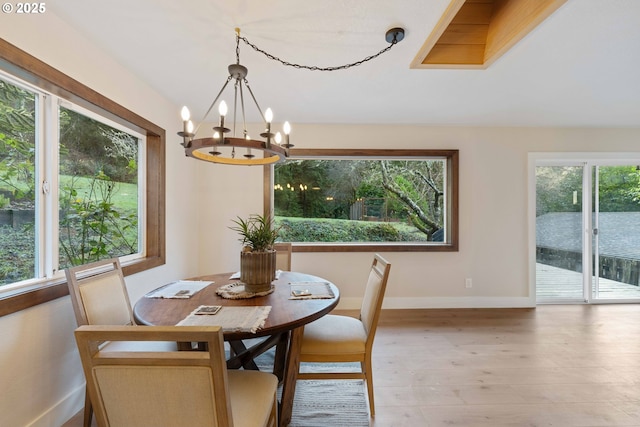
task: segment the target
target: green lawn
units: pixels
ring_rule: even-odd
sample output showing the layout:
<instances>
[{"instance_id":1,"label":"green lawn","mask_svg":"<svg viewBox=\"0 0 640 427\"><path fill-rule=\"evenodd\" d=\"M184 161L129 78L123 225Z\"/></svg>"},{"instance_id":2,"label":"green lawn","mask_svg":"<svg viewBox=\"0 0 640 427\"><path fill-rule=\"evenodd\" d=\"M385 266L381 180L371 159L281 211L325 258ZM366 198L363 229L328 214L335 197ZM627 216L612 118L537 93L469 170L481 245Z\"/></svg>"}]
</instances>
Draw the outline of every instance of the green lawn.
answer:
<instances>
[{"instance_id":1,"label":"green lawn","mask_svg":"<svg viewBox=\"0 0 640 427\"><path fill-rule=\"evenodd\" d=\"M129 212L138 210L138 188L137 184L124 183L120 182L112 182L115 186L115 190L113 194L112 201L118 209ZM72 180L79 197L83 197L90 189L93 178L81 177L75 177L64 175L60 176L60 187L63 188L66 186L71 185Z\"/></svg>"},{"instance_id":2,"label":"green lawn","mask_svg":"<svg viewBox=\"0 0 640 427\"><path fill-rule=\"evenodd\" d=\"M116 187L114 192L112 201L119 209L130 212L138 209L138 188L137 184L124 183L120 182L113 182ZM93 177L74 177L66 175L61 175L59 184L61 188L71 185L72 181L79 197L83 197L90 189L91 184ZM24 191L28 191L28 185L17 181L13 181L12 184ZM14 189L11 185L0 181L0 190L5 190L10 191Z\"/></svg>"}]
</instances>

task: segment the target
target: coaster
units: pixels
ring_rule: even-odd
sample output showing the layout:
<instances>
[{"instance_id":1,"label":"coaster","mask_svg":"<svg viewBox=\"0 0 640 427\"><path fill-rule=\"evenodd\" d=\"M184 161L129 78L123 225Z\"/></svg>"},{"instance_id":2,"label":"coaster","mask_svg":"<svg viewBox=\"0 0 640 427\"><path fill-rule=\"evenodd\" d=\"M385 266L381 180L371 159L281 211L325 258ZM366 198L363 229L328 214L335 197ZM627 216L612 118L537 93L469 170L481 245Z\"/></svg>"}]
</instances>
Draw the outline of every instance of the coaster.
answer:
<instances>
[{"instance_id":1,"label":"coaster","mask_svg":"<svg viewBox=\"0 0 640 427\"><path fill-rule=\"evenodd\" d=\"M245 291L244 283L239 282L221 286L222 287L217 288L216 293L220 296L226 299L247 299L267 295L275 291L275 287L271 284L271 288L267 291L255 293Z\"/></svg>"}]
</instances>

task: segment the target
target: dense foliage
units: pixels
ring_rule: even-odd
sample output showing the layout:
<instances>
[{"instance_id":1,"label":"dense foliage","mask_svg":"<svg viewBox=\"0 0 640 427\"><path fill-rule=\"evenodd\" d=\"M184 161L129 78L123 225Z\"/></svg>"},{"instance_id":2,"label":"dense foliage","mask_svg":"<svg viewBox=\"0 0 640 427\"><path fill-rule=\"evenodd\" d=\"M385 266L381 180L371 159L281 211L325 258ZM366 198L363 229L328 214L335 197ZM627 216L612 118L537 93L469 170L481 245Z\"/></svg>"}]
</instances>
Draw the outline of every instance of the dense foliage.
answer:
<instances>
[{"instance_id":1,"label":"dense foliage","mask_svg":"<svg viewBox=\"0 0 640 427\"><path fill-rule=\"evenodd\" d=\"M13 202L32 204L35 196L35 99L33 93L24 90L0 80L0 190L4 200L3 204L5 207Z\"/></svg>"},{"instance_id":2,"label":"dense foliage","mask_svg":"<svg viewBox=\"0 0 640 427\"><path fill-rule=\"evenodd\" d=\"M542 167L538 166L536 170L536 192L537 196L536 215L538 216L551 212L582 212L582 167L576 166L554 166ZM600 166L598 170L599 198L599 212L637 212L640 207L640 172L636 166Z\"/></svg>"},{"instance_id":3,"label":"dense foliage","mask_svg":"<svg viewBox=\"0 0 640 427\"><path fill-rule=\"evenodd\" d=\"M119 256L137 252L138 238L137 221L138 211L137 206L138 142L137 138L70 109L59 107L59 126L58 156L59 162L59 267L63 268L113 256ZM36 155L42 156L38 161L42 162L44 157L37 144L36 96L33 92L0 80L0 211L0 218L10 219L18 210L22 219L29 217L23 213L30 212L31 219L26 225L14 224L1 225L3 237L0 243L0 284L34 277L36 254L36 184ZM127 195L119 190L122 186L128 187Z\"/></svg>"},{"instance_id":4,"label":"dense foliage","mask_svg":"<svg viewBox=\"0 0 640 427\"><path fill-rule=\"evenodd\" d=\"M289 217L276 218L276 223L280 228L279 238L283 241L298 242L404 242L411 241L416 242L428 240L426 235L415 228L399 222L389 223L358 221L335 219L310 219Z\"/></svg>"},{"instance_id":5,"label":"dense foliage","mask_svg":"<svg viewBox=\"0 0 640 427\"><path fill-rule=\"evenodd\" d=\"M367 241L397 241L436 240L436 233L444 227L444 160L414 160L293 160L275 167L275 186L274 203L276 217L283 217L378 221L378 231L368 238L357 234L364 230L355 224L351 225L354 234L336 235L328 230L317 234L311 227L308 232L315 237L303 236L284 240L291 241ZM404 234L399 239L396 227L387 224L404 223L423 233L418 239L415 233ZM317 227L330 224L325 221L312 223ZM350 227L345 225L338 228L343 232Z\"/></svg>"}]
</instances>

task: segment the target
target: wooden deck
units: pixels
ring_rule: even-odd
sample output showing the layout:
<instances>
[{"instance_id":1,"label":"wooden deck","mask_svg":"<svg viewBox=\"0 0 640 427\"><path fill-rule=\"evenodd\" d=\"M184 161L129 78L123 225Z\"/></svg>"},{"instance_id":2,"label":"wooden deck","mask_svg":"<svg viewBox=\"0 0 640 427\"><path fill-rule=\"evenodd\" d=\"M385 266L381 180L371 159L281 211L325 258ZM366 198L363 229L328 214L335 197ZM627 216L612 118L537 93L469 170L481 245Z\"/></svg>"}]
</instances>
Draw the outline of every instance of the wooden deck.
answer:
<instances>
[{"instance_id":1,"label":"wooden deck","mask_svg":"<svg viewBox=\"0 0 640 427\"><path fill-rule=\"evenodd\" d=\"M543 264L536 263L536 296L539 301L552 301L583 300L582 285L582 274L580 273ZM599 278L599 292L598 299L607 300L640 300L640 286L636 286L607 279Z\"/></svg>"}]
</instances>

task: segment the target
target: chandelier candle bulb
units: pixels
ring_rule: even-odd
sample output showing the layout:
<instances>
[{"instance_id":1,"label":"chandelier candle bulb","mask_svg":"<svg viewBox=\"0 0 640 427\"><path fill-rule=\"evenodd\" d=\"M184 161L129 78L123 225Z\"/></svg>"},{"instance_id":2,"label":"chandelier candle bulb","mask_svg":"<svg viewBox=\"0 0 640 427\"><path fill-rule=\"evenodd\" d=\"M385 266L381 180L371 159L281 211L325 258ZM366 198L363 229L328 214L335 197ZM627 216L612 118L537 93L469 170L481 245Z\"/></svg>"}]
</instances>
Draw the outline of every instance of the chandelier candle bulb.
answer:
<instances>
[{"instance_id":1,"label":"chandelier candle bulb","mask_svg":"<svg viewBox=\"0 0 640 427\"><path fill-rule=\"evenodd\" d=\"M228 109L226 102L224 100L220 102L219 109L219 114L223 117L227 115Z\"/></svg>"},{"instance_id":2,"label":"chandelier candle bulb","mask_svg":"<svg viewBox=\"0 0 640 427\"><path fill-rule=\"evenodd\" d=\"M219 106L220 122L219 127L221 128L220 132L221 138L221 144L225 144L224 137L224 123L225 117L228 111L227 103L223 100L222 100Z\"/></svg>"},{"instance_id":3,"label":"chandelier candle bulb","mask_svg":"<svg viewBox=\"0 0 640 427\"><path fill-rule=\"evenodd\" d=\"M187 107L183 106L181 110L181 116L183 123L183 128L182 132L178 132L178 135L182 137L183 139L182 145L186 148L190 147L193 134L193 124L190 119L190 113Z\"/></svg>"},{"instance_id":4,"label":"chandelier candle bulb","mask_svg":"<svg viewBox=\"0 0 640 427\"><path fill-rule=\"evenodd\" d=\"M183 122L185 122L189 121L190 117L190 113L189 109L185 106L183 106L181 110L181 115Z\"/></svg>"},{"instance_id":5,"label":"chandelier candle bulb","mask_svg":"<svg viewBox=\"0 0 640 427\"><path fill-rule=\"evenodd\" d=\"M273 135L271 132L271 123L273 119L273 114L272 109L268 108L265 112L265 116L264 116L266 124L266 131L262 134L260 135L267 139L266 142L266 148L270 148L271 146L271 139Z\"/></svg>"},{"instance_id":6,"label":"chandelier candle bulb","mask_svg":"<svg viewBox=\"0 0 640 427\"><path fill-rule=\"evenodd\" d=\"M283 145L287 150L292 147L294 146L290 144L289 137L291 130L291 126L289 122L285 121L283 125L283 129L285 136L285 141Z\"/></svg>"},{"instance_id":7,"label":"chandelier candle bulb","mask_svg":"<svg viewBox=\"0 0 640 427\"><path fill-rule=\"evenodd\" d=\"M193 122L190 120L189 119L186 123L186 128L187 136L193 136L194 126Z\"/></svg>"}]
</instances>

